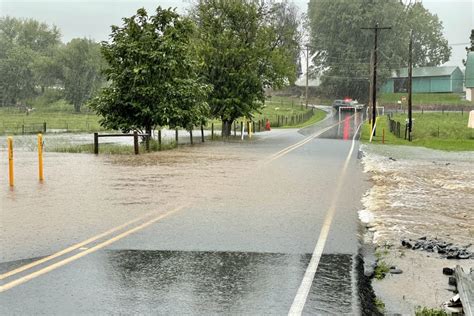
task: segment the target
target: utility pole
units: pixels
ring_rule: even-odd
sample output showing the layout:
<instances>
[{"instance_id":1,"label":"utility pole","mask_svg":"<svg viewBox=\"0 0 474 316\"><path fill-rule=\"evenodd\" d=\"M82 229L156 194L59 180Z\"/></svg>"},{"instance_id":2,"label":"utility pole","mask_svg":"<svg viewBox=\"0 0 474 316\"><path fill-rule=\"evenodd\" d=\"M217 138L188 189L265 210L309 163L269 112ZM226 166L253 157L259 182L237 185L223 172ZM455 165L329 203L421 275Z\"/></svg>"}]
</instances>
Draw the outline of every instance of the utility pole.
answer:
<instances>
[{"instance_id":1,"label":"utility pole","mask_svg":"<svg viewBox=\"0 0 474 316\"><path fill-rule=\"evenodd\" d=\"M413 65L412 61L413 39L413 31L412 29L410 33L409 50L409 54L408 75L408 140L411 141L412 125L412 77Z\"/></svg>"},{"instance_id":2,"label":"utility pole","mask_svg":"<svg viewBox=\"0 0 474 316\"><path fill-rule=\"evenodd\" d=\"M374 30L374 34L375 34L374 38L373 61L372 85L372 131L374 131L374 135L375 135L375 130L374 130L375 126L376 116L376 102L377 80L377 62L378 40L378 31L381 30L387 30L392 28L390 27L379 27L379 23L375 23L375 27L369 28L362 28L360 29L365 29Z\"/></svg>"},{"instance_id":3,"label":"utility pole","mask_svg":"<svg viewBox=\"0 0 474 316\"><path fill-rule=\"evenodd\" d=\"M306 45L306 79L305 100L306 110L308 107L308 93L309 75L309 45Z\"/></svg>"}]
</instances>

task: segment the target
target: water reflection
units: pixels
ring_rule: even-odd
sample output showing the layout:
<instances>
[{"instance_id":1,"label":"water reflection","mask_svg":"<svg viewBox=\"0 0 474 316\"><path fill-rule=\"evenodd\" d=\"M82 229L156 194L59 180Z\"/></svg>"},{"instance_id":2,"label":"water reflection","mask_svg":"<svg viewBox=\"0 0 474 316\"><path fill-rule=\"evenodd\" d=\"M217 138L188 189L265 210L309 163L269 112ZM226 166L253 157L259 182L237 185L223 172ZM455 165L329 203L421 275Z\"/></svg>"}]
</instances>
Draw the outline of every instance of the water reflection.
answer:
<instances>
[{"instance_id":1,"label":"water reflection","mask_svg":"<svg viewBox=\"0 0 474 316\"><path fill-rule=\"evenodd\" d=\"M108 251L106 257L108 286L120 297L115 300L121 304L120 310L133 310L139 312L182 314L285 314L289 309L310 259L310 255L279 254L267 253L150 251L128 250ZM312 314L329 312L337 314L353 312L352 285L352 257L348 255L324 255L321 260L305 311Z\"/></svg>"}]
</instances>

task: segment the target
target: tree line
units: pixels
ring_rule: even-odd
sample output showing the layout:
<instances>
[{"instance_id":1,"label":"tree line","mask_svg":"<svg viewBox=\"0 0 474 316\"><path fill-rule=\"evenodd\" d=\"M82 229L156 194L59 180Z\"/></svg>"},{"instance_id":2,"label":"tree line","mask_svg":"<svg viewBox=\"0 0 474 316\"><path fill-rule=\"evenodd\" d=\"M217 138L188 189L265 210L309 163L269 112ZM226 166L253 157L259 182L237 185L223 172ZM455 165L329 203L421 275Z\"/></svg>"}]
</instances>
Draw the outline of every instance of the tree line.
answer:
<instances>
[{"instance_id":1,"label":"tree line","mask_svg":"<svg viewBox=\"0 0 474 316\"><path fill-rule=\"evenodd\" d=\"M14 105L42 94L46 89L56 89L78 112L85 103L100 116L102 126L123 131L137 130L148 132L163 126L189 128L203 123L210 118L222 120L223 135L229 135L233 121L242 116L250 118L264 106L266 88L276 89L293 84L301 70L299 61L302 41L301 18L294 5L286 1L258 0L201 0L194 3L187 14L181 15L174 10L158 7L153 13L140 8L133 16L124 18L120 26L112 26L109 40L99 43L86 39L74 39L66 44L61 43L59 29L33 20L23 20L6 17L0 19L0 96L2 105ZM414 66L437 66L450 59L450 48L442 33L442 22L420 4L395 0L309 0L306 24L313 64L311 75L320 74L322 79L321 94L330 97L351 97L365 100L368 94L373 33L360 28L373 26L377 22L382 26L392 26L390 31L379 33L379 74L382 80L389 77L391 71L407 66L409 33L414 29Z\"/></svg>"},{"instance_id":2,"label":"tree line","mask_svg":"<svg viewBox=\"0 0 474 316\"><path fill-rule=\"evenodd\" d=\"M103 60L100 53L100 45L89 39L74 39L64 45L60 40L60 30L56 27L45 24L32 19L20 19L9 17L0 17L0 105L5 106L26 106L28 102L39 95L44 94L46 89L55 89L60 90L64 98L73 105L75 110L79 112L82 105L103 83L100 71Z\"/></svg>"},{"instance_id":3,"label":"tree line","mask_svg":"<svg viewBox=\"0 0 474 316\"><path fill-rule=\"evenodd\" d=\"M361 27L373 27L377 22L381 26L391 27L391 29L379 32L378 45L378 74L380 78L378 82L382 84L391 75L392 71L408 66L408 46L410 38L410 31L413 30L413 67L428 66L438 66L448 61L451 55L451 50L447 40L443 35L443 26L438 17L427 10L421 2L413 1L387 0L310 0L308 6L308 25L311 48L313 54L313 75L321 75L322 83L321 90L327 95L341 98L346 96L366 100L369 93L369 85L371 74L371 55L374 44L374 32L370 30L362 30Z\"/></svg>"}]
</instances>

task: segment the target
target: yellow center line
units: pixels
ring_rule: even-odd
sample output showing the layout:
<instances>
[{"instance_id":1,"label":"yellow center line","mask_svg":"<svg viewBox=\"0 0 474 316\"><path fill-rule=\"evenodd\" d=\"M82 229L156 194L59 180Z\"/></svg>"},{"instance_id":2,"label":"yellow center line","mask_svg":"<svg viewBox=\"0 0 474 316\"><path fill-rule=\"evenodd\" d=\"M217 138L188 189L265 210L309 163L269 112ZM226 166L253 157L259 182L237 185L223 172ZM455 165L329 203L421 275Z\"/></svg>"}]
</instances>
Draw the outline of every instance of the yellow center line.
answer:
<instances>
[{"instance_id":1,"label":"yellow center line","mask_svg":"<svg viewBox=\"0 0 474 316\"><path fill-rule=\"evenodd\" d=\"M46 262L61 256L84 246L95 241L113 233L126 227L130 225L146 218L157 212L150 212L140 217L125 223L121 225L111 229L105 232L78 243L62 250L51 255L35 261L17 268L13 270L7 272L0 275L0 280L2 280L9 277L29 269Z\"/></svg>"},{"instance_id":2,"label":"yellow center line","mask_svg":"<svg viewBox=\"0 0 474 316\"><path fill-rule=\"evenodd\" d=\"M331 129L343 123L343 121L340 121L325 128L311 135L300 141L281 150L269 157L269 159L264 162L264 166L265 165L277 159L298 148L304 145L313 139L321 135ZM349 117L352 117L356 114L353 114L353 115Z\"/></svg>"},{"instance_id":3,"label":"yellow center line","mask_svg":"<svg viewBox=\"0 0 474 316\"><path fill-rule=\"evenodd\" d=\"M170 211L160 215L150 220L107 240L79 253L65 259L52 264L44 268L34 272L10 282L0 286L0 293L27 282L35 278L54 270L58 268L81 258L87 255L105 247L119 240L147 227L156 222L184 208L184 206L180 206Z\"/></svg>"}]
</instances>

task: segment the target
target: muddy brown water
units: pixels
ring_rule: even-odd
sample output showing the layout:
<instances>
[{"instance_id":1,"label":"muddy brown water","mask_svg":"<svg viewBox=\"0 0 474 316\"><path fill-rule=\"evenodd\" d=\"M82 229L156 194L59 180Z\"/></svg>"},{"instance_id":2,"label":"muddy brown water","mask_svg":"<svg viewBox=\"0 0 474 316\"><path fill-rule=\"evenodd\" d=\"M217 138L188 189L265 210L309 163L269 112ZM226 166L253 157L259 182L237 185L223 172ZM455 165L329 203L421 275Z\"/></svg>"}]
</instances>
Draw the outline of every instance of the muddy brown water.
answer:
<instances>
[{"instance_id":1,"label":"muddy brown water","mask_svg":"<svg viewBox=\"0 0 474 316\"><path fill-rule=\"evenodd\" d=\"M399 245L401 237L416 238L424 236L431 238L436 238L462 246L474 244L474 152L462 152L456 153L402 146L363 146L362 149L365 153L363 160L365 171L370 175L373 185L363 199L365 210L361 211L362 220L369 221L370 230L374 232L374 242L380 245L388 244Z\"/></svg>"},{"instance_id":2,"label":"muddy brown water","mask_svg":"<svg viewBox=\"0 0 474 316\"><path fill-rule=\"evenodd\" d=\"M245 172L251 172L252 162L257 158L251 153L240 153L236 155L230 146L223 147L215 144L204 147L182 148L168 152L135 156L110 156L104 155L44 153L45 183L38 183L37 156L33 151L15 151L15 188L8 189L7 160L7 151L0 151L0 188L1 233L0 242L3 248L0 254L0 262L48 254L74 241L78 241L152 211L163 212L177 205L193 204L198 201L211 200L221 192L231 190Z\"/></svg>"}]
</instances>

